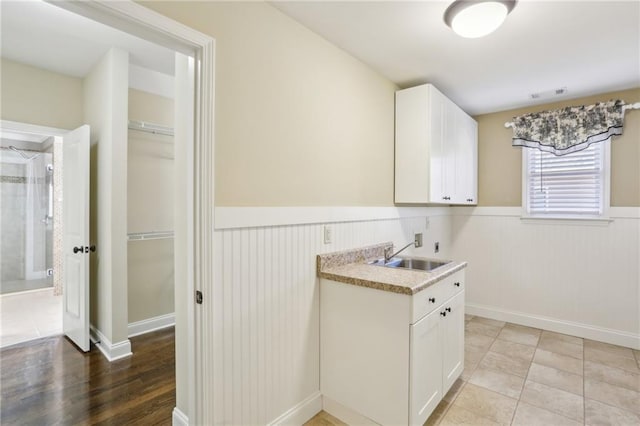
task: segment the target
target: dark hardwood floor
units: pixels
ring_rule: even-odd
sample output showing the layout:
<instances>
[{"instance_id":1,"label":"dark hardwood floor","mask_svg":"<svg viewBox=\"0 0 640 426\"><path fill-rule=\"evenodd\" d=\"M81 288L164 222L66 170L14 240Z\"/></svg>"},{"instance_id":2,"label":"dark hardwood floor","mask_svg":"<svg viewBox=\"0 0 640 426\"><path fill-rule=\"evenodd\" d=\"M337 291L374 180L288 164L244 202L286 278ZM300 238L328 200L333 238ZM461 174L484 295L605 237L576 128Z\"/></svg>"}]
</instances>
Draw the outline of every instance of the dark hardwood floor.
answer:
<instances>
[{"instance_id":1,"label":"dark hardwood floor","mask_svg":"<svg viewBox=\"0 0 640 426\"><path fill-rule=\"evenodd\" d=\"M0 350L0 425L65 425L88 424L122 425L137 424L143 425L171 424L171 416L175 401L175 365L174 328L170 328L131 338L133 356L109 363L94 345L89 353L84 354L65 338L61 336L42 339L10 347Z\"/></svg>"}]
</instances>

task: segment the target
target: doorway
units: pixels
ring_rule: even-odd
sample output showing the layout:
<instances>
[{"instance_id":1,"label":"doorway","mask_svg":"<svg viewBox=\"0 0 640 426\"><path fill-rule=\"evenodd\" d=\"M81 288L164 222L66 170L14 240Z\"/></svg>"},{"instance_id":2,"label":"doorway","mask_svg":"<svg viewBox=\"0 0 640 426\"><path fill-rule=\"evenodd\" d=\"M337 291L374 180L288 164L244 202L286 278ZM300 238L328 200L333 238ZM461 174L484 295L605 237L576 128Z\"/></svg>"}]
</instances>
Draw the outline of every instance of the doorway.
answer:
<instances>
[{"instance_id":1,"label":"doorway","mask_svg":"<svg viewBox=\"0 0 640 426\"><path fill-rule=\"evenodd\" d=\"M203 311L195 308L194 295L196 288L208 295L213 295L213 278L214 216L213 169L214 161L213 128L214 94L214 65L215 43L213 39L133 2L61 2L56 5L134 35L150 40L177 51L191 59L192 64L185 73L191 76L191 85L186 88L191 100L185 98L181 100L176 131L176 139L181 138L186 144L176 152L176 171L181 181L178 205L182 216L175 230L176 262L181 261L181 274L177 279L182 285L176 291L176 339L180 341L176 366L178 381L183 384L178 389L178 397L186 402L174 411L174 422L179 424L189 422L198 423L209 417L206 406L201 402L203 397L211 392L211 378L203 380L197 372L210 371L213 353L204 349L209 343L198 336L205 336L210 332L212 311L210 306L206 312L206 317L202 319ZM189 110L194 114L184 114Z\"/></svg>"},{"instance_id":2,"label":"doorway","mask_svg":"<svg viewBox=\"0 0 640 426\"><path fill-rule=\"evenodd\" d=\"M0 128L1 135L0 146L0 232L3 236L0 240L0 306L2 326L0 330L0 347L62 333L62 299L59 292L54 289L54 210L54 139L52 135L40 135Z\"/></svg>"}]
</instances>

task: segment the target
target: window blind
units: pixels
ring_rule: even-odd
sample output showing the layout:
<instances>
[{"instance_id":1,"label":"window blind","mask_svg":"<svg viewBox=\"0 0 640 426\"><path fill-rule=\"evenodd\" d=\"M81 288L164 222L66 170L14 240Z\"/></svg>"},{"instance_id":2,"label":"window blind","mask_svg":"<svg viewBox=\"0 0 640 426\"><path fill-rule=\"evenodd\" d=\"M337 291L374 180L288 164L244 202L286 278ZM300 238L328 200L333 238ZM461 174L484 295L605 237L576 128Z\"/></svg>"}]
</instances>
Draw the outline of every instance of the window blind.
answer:
<instances>
[{"instance_id":1,"label":"window blind","mask_svg":"<svg viewBox=\"0 0 640 426\"><path fill-rule=\"evenodd\" d=\"M527 167L527 209L529 215L582 216L598 216L603 214L604 182L604 149L605 143L595 143L584 150L561 156L535 149L526 149Z\"/></svg>"}]
</instances>

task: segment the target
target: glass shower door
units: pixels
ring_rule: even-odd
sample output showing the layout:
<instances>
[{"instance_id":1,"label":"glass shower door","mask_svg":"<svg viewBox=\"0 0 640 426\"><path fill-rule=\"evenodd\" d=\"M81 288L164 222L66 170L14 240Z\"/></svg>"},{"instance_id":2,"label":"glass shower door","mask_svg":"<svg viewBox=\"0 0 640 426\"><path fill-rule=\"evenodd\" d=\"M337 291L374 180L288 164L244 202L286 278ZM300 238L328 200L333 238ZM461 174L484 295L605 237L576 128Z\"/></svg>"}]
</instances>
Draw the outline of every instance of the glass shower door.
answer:
<instances>
[{"instance_id":1,"label":"glass shower door","mask_svg":"<svg viewBox=\"0 0 640 426\"><path fill-rule=\"evenodd\" d=\"M53 185L51 169L47 166L52 163L52 154L4 148L0 155L0 199L1 213L0 229L2 234L0 252L1 269L0 278L0 293L4 294L50 287L54 284L52 278L48 273L53 264L52 248L53 234L52 207L52 193Z\"/></svg>"}]
</instances>

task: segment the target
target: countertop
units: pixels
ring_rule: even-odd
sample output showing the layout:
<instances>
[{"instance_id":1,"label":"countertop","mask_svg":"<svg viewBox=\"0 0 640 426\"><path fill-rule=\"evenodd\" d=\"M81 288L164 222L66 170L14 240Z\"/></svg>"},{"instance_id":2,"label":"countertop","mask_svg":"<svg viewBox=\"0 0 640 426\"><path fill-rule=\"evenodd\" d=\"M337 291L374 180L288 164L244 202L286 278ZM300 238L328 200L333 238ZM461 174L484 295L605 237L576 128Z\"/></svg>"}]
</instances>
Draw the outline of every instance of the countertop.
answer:
<instances>
[{"instance_id":1,"label":"countertop","mask_svg":"<svg viewBox=\"0 0 640 426\"><path fill-rule=\"evenodd\" d=\"M431 271L412 270L403 268L397 268L369 265L368 261L383 257L385 248L393 245L389 242L352 250L317 255L317 273L318 277L353 285L371 288L400 294L413 295L425 289L446 277L466 267L468 262L460 261L453 261ZM441 261L443 259L430 259Z\"/></svg>"}]
</instances>

